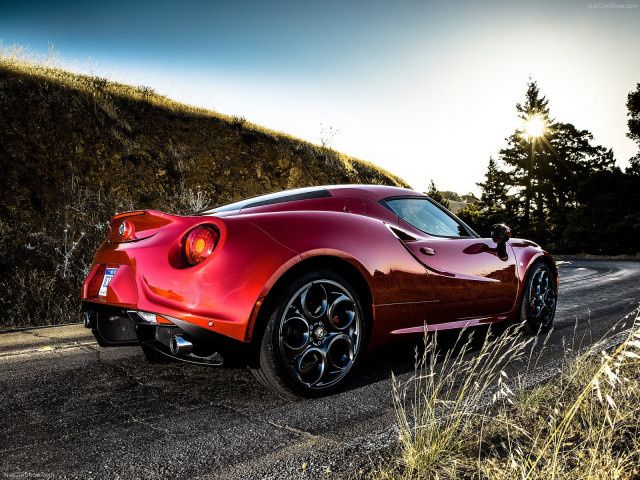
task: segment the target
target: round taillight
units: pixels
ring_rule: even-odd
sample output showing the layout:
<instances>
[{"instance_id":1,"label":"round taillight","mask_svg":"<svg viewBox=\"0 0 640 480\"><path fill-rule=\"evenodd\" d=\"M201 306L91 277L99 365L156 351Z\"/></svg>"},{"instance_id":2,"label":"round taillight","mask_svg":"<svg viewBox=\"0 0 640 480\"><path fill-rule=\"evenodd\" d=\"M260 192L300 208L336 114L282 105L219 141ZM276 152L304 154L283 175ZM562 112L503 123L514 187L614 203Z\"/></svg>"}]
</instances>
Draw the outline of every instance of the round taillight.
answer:
<instances>
[{"instance_id":1,"label":"round taillight","mask_svg":"<svg viewBox=\"0 0 640 480\"><path fill-rule=\"evenodd\" d=\"M135 230L134 226L132 222L128 220L123 220L120 224L118 229L118 233L122 241L132 240L134 236Z\"/></svg>"},{"instance_id":2,"label":"round taillight","mask_svg":"<svg viewBox=\"0 0 640 480\"><path fill-rule=\"evenodd\" d=\"M192 265L197 265L206 259L213 251L219 239L219 235L217 231L210 227L201 226L194 229L187 235L185 242L185 256L188 262Z\"/></svg>"}]
</instances>

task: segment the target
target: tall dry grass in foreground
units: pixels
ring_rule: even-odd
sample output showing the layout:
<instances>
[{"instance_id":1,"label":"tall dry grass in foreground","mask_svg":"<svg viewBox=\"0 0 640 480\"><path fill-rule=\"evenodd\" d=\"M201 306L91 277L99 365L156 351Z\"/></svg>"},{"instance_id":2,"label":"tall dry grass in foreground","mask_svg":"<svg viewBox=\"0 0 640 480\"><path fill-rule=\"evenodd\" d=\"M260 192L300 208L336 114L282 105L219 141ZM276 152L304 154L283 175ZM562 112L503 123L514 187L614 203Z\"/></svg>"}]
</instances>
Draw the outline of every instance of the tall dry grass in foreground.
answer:
<instances>
[{"instance_id":1,"label":"tall dry grass in foreground","mask_svg":"<svg viewBox=\"0 0 640 480\"><path fill-rule=\"evenodd\" d=\"M602 342L579 354L567 346L564 360L554 373L548 367L536 368L548 338L523 337L518 328L510 328L496 339L488 335L478 348L467 356L475 341L463 332L454 346L443 352L438 346L435 336L426 339L424 352L417 362L416 373L407 381L399 382L394 377L394 398L400 434L399 451L391 467L383 467L372 476L382 479L518 479L526 480L640 479L640 309L621 320L625 340L608 352L602 349ZM527 372L511 378L507 371L516 363ZM539 369L546 373L548 379L536 380Z\"/></svg>"}]
</instances>

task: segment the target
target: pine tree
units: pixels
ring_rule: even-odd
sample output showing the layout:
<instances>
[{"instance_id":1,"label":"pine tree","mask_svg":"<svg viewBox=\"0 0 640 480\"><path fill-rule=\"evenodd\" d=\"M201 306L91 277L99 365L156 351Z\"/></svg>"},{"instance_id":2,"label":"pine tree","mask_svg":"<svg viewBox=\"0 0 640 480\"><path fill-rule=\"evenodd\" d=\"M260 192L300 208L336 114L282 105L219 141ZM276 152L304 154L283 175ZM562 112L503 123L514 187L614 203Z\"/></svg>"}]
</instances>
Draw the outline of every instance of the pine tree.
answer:
<instances>
[{"instance_id":1,"label":"pine tree","mask_svg":"<svg viewBox=\"0 0 640 480\"><path fill-rule=\"evenodd\" d=\"M506 147L501 150L498 159L490 158L484 181L477 184L482 190L481 201L460 211L458 215L478 231L486 232L493 223L504 222L520 237L530 238L551 249L562 249L569 238L566 233L566 226L572 221L573 235L579 233L579 221L574 214L578 208L585 219L585 211L581 204L585 202L585 196L578 198L577 192L585 190L584 184L593 185L593 178L616 178L622 172L616 167L612 150L593 145L593 136L589 131L577 129L574 125L555 121L551 116L547 99L541 95L535 82L529 81L524 103L516 105L517 114L524 122L535 117L541 127L537 132L527 132L526 128L517 129L508 139ZM640 85L639 88L637 110L640 120Z\"/></svg>"},{"instance_id":2,"label":"pine tree","mask_svg":"<svg viewBox=\"0 0 640 480\"><path fill-rule=\"evenodd\" d=\"M433 180L431 180L427 194L430 198L434 200L447 209L450 209L450 202L443 196L441 191L438 190Z\"/></svg>"},{"instance_id":3,"label":"pine tree","mask_svg":"<svg viewBox=\"0 0 640 480\"><path fill-rule=\"evenodd\" d=\"M507 184L508 180L507 174L499 168L497 163L491 156L485 176L485 181L476 184L481 190L480 208L484 208L490 211L494 211L503 210L506 205L508 196L507 194L508 188Z\"/></svg>"},{"instance_id":4,"label":"pine tree","mask_svg":"<svg viewBox=\"0 0 640 480\"><path fill-rule=\"evenodd\" d=\"M627 98L628 100L626 105L628 110L628 122L627 122L629 131L627 134L628 137L637 143L640 149L640 82L636 86L636 90L629 93ZM627 168L627 173L636 175L640 175L640 150L636 155L629 160L631 166Z\"/></svg>"},{"instance_id":5,"label":"pine tree","mask_svg":"<svg viewBox=\"0 0 640 480\"><path fill-rule=\"evenodd\" d=\"M531 224L532 210L539 221L544 211L544 204L541 191L544 183L544 170L551 162L551 151L546 147L557 129L557 125L550 115L547 99L541 95L536 82L530 79L525 96L525 102L516 104L516 109L518 116L523 122L523 127L515 131L507 140L508 144L505 149L500 150L500 159L503 163L512 168L513 185L523 194L524 202L521 207L524 227L528 230ZM537 131L533 131L532 125L538 125Z\"/></svg>"},{"instance_id":6,"label":"pine tree","mask_svg":"<svg viewBox=\"0 0 640 480\"><path fill-rule=\"evenodd\" d=\"M522 218L520 233L535 238L540 242L557 242L561 236L561 227L566 224L567 215L576 205L575 193L580 183L585 181L594 171L611 171L616 168L612 151L599 146L592 145L593 136L588 130L579 130L571 124L557 122L551 117L547 99L541 95L535 81L529 81L524 104L515 105L519 118L525 122L523 128L516 130L507 140L507 147L501 150L499 160L510 168L507 188L513 188L517 216ZM526 131L532 119L544 127L535 132Z\"/></svg>"}]
</instances>

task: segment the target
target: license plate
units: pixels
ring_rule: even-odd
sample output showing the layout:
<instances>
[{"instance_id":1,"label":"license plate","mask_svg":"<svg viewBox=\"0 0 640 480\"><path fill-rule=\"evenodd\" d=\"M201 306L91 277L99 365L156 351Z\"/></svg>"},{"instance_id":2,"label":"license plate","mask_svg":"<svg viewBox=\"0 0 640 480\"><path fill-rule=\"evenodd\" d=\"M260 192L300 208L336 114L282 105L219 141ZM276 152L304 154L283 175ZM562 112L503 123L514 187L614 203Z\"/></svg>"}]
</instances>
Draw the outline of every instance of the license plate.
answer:
<instances>
[{"instance_id":1,"label":"license plate","mask_svg":"<svg viewBox=\"0 0 640 480\"><path fill-rule=\"evenodd\" d=\"M117 270L117 266L116 268L107 268L105 272L99 292L99 296L106 296L107 292L107 288Z\"/></svg>"}]
</instances>

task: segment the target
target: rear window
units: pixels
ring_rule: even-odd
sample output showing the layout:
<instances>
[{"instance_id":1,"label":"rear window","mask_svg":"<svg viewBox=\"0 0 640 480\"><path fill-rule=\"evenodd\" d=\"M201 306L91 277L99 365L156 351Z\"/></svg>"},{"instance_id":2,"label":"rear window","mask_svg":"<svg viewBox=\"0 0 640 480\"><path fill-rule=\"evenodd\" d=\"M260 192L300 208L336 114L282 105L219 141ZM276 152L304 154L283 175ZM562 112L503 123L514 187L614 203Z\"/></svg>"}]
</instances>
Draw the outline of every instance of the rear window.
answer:
<instances>
[{"instance_id":1,"label":"rear window","mask_svg":"<svg viewBox=\"0 0 640 480\"><path fill-rule=\"evenodd\" d=\"M225 205L201 213L212 214L240 210L247 208L257 207L262 206L302 200L331 197L330 192L326 189L319 187L309 187L279 192L252 198Z\"/></svg>"},{"instance_id":2,"label":"rear window","mask_svg":"<svg viewBox=\"0 0 640 480\"><path fill-rule=\"evenodd\" d=\"M420 230L431 235L446 237L470 237L471 235L467 229L453 217L427 199L425 198L396 198L386 200L386 203L392 211L405 221Z\"/></svg>"}]
</instances>

